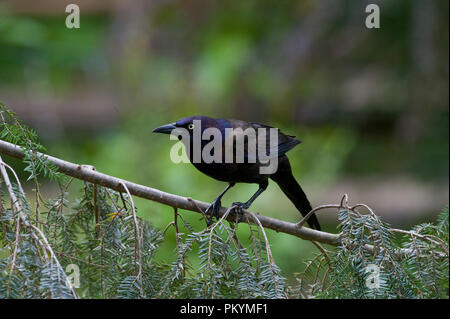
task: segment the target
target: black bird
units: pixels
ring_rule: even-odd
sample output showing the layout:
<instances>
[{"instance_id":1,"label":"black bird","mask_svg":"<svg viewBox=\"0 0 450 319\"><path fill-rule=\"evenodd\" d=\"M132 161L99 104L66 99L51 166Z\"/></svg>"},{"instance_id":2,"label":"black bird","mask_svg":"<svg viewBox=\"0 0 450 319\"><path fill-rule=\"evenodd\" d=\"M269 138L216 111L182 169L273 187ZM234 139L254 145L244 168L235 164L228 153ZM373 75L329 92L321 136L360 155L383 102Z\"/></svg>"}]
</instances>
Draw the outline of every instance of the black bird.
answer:
<instances>
[{"instance_id":1,"label":"black bird","mask_svg":"<svg viewBox=\"0 0 450 319\"><path fill-rule=\"evenodd\" d=\"M217 180L227 182L228 185L211 204L206 211L210 216L209 224L214 214L218 218L218 212L221 206L221 198L227 191L237 183L255 183L259 185L257 192L245 203L237 202L232 204L238 207L237 211L242 213L242 209L248 209L254 200L267 188L269 177L276 182L284 193L300 212L304 216L313 209L304 192L292 174L290 163L286 153L301 142L293 136L283 134L278 129L262 124L231 119L216 119L204 116L194 116L181 119L179 121L158 127L153 132L178 135L180 140L185 144L188 157L191 163L201 172ZM265 140L266 152L261 154L278 161L278 168L270 174L261 174L261 168L268 165L262 161L263 157L258 155L260 143ZM220 142L216 149L207 146L214 138L208 139L201 135L211 128L220 133L220 139L213 142ZM233 154L231 163L225 161L226 141L231 138L233 139ZM208 147L206 154L217 156L218 161L205 160L201 154L195 155L195 139L199 139L197 151L202 152ZM237 141L240 134L244 142L243 162L237 161ZM312 215L308 220L308 224L319 231L321 228L316 216ZM270 129L276 129L278 142L270 144ZM245 136L244 131L250 128L256 132L255 136ZM256 150L251 148L252 142L256 143ZM234 130L235 135L230 135L230 130Z\"/></svg>"}]
</instances>

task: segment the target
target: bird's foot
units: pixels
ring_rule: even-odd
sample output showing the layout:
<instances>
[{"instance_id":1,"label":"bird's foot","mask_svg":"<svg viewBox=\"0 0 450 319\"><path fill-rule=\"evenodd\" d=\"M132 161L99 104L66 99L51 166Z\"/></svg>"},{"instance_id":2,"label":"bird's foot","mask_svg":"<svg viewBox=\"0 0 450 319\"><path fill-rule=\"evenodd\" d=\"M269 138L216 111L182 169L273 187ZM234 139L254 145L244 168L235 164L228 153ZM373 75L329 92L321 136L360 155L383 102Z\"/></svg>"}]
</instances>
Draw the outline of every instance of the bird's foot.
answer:
<instances>
[{"instance_id":1,"label":"bird's foot","mask_svg":"<svg viewBox=\"0 0 450 319\"><path fill-rule=\"evenodd\" d=\"M219 219L219 212L221 207L221 203L220 199L215 199L211 204L211 205L206 209L205 214L210 216L209 217L207 221L207 226L209 226L212 224L212 220L215 215L216 219Z\"/></svg>"},{"instance_id":2,"label":"bird's foot","mask_svg":"<svg viewBox=\"0 0 450 319\"><path fill-rule=\"evenodd\" d=\"M236 206L233 211L234 216L235 215L237 223L238 223L243 220L243 210L249 208L249 205L246 203L239 202L234 202L232 205L232 206Z\"/></svg>"}]
</instances>

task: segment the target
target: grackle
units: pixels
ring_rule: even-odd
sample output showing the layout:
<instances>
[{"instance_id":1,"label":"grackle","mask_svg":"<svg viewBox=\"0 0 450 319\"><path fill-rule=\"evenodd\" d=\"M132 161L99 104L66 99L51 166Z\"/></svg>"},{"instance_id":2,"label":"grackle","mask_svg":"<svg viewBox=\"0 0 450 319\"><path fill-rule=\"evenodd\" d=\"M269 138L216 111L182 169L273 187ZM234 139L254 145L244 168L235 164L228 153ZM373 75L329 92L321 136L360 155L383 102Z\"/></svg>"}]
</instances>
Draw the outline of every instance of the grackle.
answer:
<instances>
[{"instance_id":1,"label":"grackle","mask_svg":"<svg viewBox=\"0 0 450 319\"><path fill-rule=\"evenodd\" d=\"M212 203L206 211L210 217L208 223L209 225L214 215L217 219L221 204L221 199L226 192L237 183L257 183L259 187L255 194L245 203L237 202L233 203L238 213L242 213L242 209L248 209L252 203L268 186L268 177L276 182L284 193L300 212L304 216L313 209L304 192L292 174L290 163L286 153L301 142L293 136L283 134L278 129L262 124L231 119L216 119L204 116L192 116L154 129L153 132L177 135L180 140L185 144L188 157L191 163L201 172L219 181L228 182L227 186ZM206 129L212 129L219 133L217 148L207 146L214 139L211 133L208 140L204 135ZM262 173L261 168L267 165L267 159L274 159L278 162L276 169L269 173ZM225 156L227 139L233 138L232 151L232 159L227 162ZM308 220L308 224L313 228L320 230L320 225L316 216L312 215ZM238 160L237 142L240 134L243 142L243 150L241 161ZM195 139L198 139L197 153L205 154L213 156L217 155L214 161L208 160L199 154L195 155ZM276 130L275 143L269 138L271 131ZM247 129L253 130L254 135L246 134ZM263 146L263 151L259 154L259 148ZM197 136L194 130L199 130ZM208 147L208 152L204 152L206 147ZM250 148L255 145L256 149ZM265 146L260 144L265 142Z\"/></svg>"}]
</instances>

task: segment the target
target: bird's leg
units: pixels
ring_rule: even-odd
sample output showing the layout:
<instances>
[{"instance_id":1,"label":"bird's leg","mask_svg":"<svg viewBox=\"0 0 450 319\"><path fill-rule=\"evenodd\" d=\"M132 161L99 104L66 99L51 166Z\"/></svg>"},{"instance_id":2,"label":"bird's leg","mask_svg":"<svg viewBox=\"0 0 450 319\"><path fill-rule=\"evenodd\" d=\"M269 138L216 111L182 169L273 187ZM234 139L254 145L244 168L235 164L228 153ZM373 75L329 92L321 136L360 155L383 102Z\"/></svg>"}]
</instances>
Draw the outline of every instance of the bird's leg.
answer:
<instances>
[{"instance_id":1,"label":"bird's leg","mask_svg":"<svg viewBox=\"0 0 450 319\"><path fill-rule=\"evenodd\" d=\"M209 219L207 222L207 226L211 225L212 219L214 215L217 219L219 216L219 211L221 207L221 199L226 192L232 187L236 184L232 182L228 184L228 185L219 195L211 204L207 209L206 208L205 214L209 214Z\"/></svg>"},{"instance_id":2,"label":"bird's leg","mask_svg":"<svg viewBox=\"0 0 450 319\"><path fill-rule=\"evenodd\" d=\"M259 188L256 192L246 203L239 202L235 202L234 201L233 206L237 206L234 211L234 212L238 214L239 219L239 221L243 213L243 209L248 209L255 199L264 191L265 191L268 185L268 181L265 181L259 184Z\"/></svg>"}]
</instances>

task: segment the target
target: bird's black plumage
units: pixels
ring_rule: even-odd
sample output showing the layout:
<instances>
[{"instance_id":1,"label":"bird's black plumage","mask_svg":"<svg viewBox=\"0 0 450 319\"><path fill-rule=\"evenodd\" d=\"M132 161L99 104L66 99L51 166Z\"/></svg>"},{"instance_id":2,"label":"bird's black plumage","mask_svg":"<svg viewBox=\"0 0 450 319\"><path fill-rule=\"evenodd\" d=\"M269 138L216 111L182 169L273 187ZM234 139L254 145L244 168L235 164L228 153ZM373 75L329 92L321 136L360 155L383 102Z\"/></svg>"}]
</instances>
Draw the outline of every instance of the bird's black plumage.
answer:
<instances>
[{"instance_id":1,"label":"bird's black plumage","mask_svg":"<svg viewBox=\"0 0 450 319\"><path fill-rule=\"evenodd\" d=\"M251 204L267 187L269 178L276 182L284 193L300 212L304 216L312 209L307 197L293 175L289 161L286 153L301 142L293 136L287 135L276 129L277 143L272 143L269 137L273 127L257 123L237 120L217 119L204 116L186 117L174 123L161 126L152 131L156 132L177 135L176 130L184 129L187 134L187 139L181 139L186 145L191 163L201 172L217 180L227 182L229 186L216 198L207 211L211 216L216 215L221 205L221 198L227 191L237 183L255 183L259 185L258 191L245 203L232 203L237 206L238 210L247 209ZM200 150L203 151L212 140L204 139L194 133L195 125L200 123L201 127L199 132L203 134L209 128L216 129L216 132L220 132L220 148L212 150L212 153L220 151L218 157L220 161L209 162L204 160L202 156L194 157L194 138L199 139ZM228 138L236 142L240 133L248 132L247 129L251 129L257 133L253 136L241 136L244 144L243 151L243 162L237 162L237 155L236 144L232 144L233 150L232 162L226 162L225 155L226 151L225 146ZM265 166L262 155L267 159L277 157L278 166L276 170L268 174L261 174L261 167ZM316 216L312 215L308 220L309 225L319 231L321 228ZM265 152L259 153L259 148L262 147L261 143L265 143ZM234 136L229 134L230 130L238 131ZM251 145L255 145L257 149L251 150Z\"/></svg>"}]
</instances>

